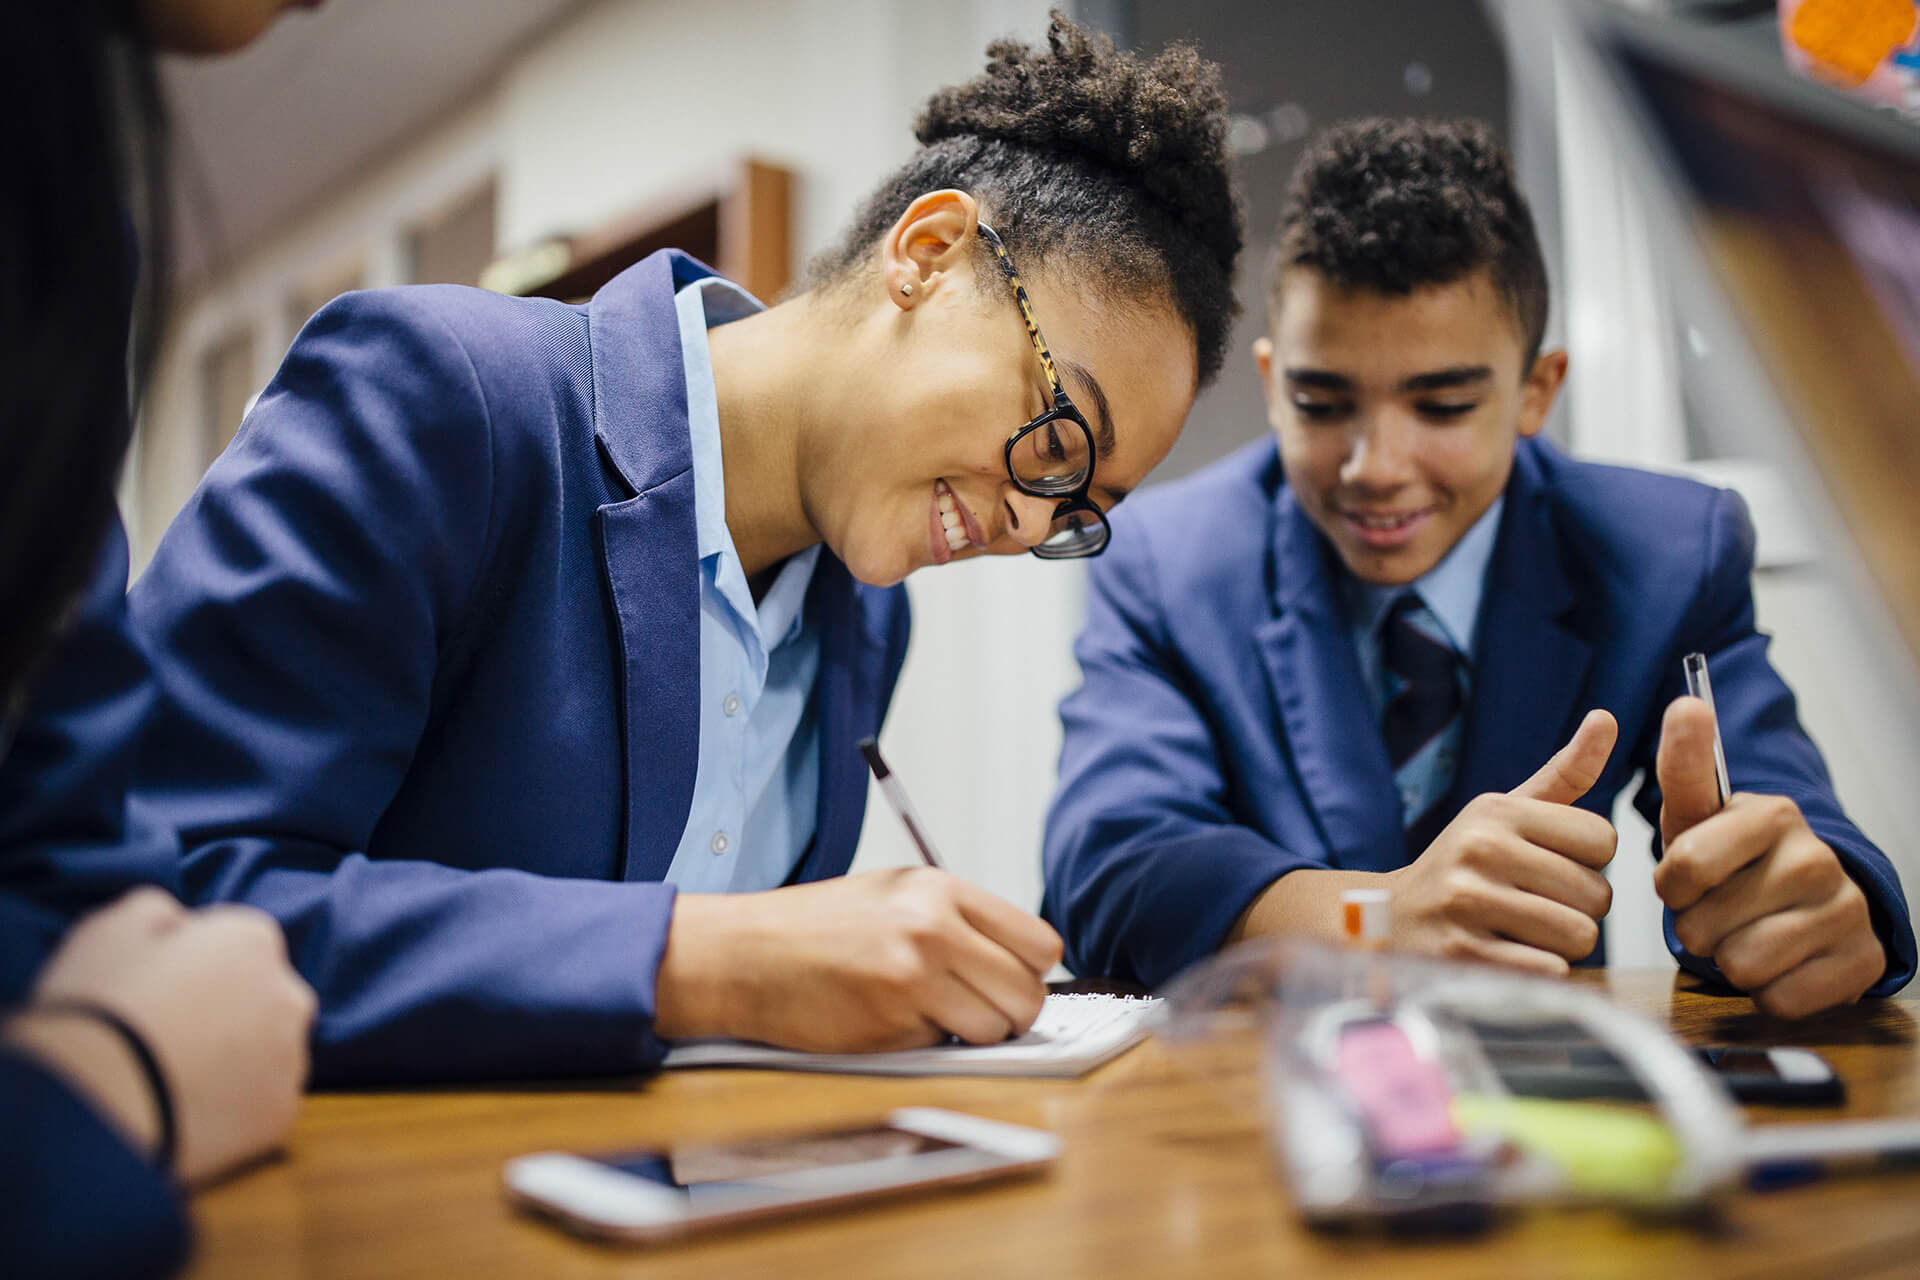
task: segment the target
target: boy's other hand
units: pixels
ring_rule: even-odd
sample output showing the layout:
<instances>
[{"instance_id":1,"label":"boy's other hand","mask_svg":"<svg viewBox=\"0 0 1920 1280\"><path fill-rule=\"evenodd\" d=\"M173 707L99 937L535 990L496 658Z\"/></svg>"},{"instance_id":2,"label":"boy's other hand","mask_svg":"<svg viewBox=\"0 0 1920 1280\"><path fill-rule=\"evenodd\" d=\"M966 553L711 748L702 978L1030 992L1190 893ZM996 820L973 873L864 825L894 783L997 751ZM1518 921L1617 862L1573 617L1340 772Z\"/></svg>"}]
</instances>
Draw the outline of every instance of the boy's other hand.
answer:
<instances>
[{"instance_id":1,"label":"boy's other hand","mask_svg":"<svg viewBox=\"0 0 1920 1280\"><path fill-rule=\"evenodd\" d=\"M1532 777L1508 794L1490 793L1474 798L1411 865L1391 874L1395 946L1437 955L1498 963L1539 973L1564 976L1571 962L1586 957L1599 941L1599 922L1611 905L1611 888L1602 872L1618 843L1611 823L1602 816L1572 807L1598 780L1615 743L1618 728L1610 713L1597 709L1589 712L1570 741Z\"/></svg>"},{"instance_id":2,"label":"boy's other hand","mask_svg":"<svg viewBox=\"0 0 1920 1280\"><path fill-rule=\"evenodd\" d=\"M1674 934L1691 955L1712 959L1729 982L1750 994L1761 1009L1776 1016L1797 1017L1858 999L1885 972L1886 954L1873 929L1867 900L1830 847L1814 833L1793 800L1778 796L1735 794L1723 809L1719 806L1714 762L1712 713L1700 699L1682 696L1667 708L1655 767L1662 794L1661 832L1664 854L1654 873L1655 892L1674 913Z\"/></svg>"}]
</instances>

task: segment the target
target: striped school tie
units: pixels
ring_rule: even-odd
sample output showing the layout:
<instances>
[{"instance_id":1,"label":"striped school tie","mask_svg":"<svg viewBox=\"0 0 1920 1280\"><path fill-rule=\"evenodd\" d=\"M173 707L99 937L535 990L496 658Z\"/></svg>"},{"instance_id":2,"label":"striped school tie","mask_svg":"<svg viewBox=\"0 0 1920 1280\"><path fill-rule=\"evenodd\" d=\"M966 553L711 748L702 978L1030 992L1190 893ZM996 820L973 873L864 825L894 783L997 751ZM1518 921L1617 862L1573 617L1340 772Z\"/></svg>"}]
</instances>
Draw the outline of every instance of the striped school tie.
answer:
<instances>
[{"instance_id":1,"label":"striped school tie","mask_svg":"<svg viewBox=\"0 0 1920 1280\"><path fill-rule=\"evenodd\" d=\"M1453 816L1446 806L1455 771L1465 701L1461 656L1446 639L1438 621L1411 589L1398 597L1381 626L1380 643L1381 664L1391 691L1383 712L1382 731L1401 804L1402 822L1409 859L1419 856Z\"/></svg>"}]
</instances>

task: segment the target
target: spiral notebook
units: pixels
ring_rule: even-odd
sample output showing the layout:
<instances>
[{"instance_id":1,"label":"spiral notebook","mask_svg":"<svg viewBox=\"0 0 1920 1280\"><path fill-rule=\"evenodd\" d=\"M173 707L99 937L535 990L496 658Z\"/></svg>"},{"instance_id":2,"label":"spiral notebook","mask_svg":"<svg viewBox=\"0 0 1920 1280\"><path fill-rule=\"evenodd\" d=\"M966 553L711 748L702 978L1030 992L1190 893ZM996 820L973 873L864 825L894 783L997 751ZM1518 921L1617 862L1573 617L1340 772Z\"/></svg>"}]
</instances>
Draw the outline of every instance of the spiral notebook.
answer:
<instances>
[{"instance_id":1,"label":"spiral notebook","mask_svg":"<svg viewBox=\"0 0 1920 1280\"><path fill-rule=\"evenodd\" d=\"M732 1040L681 1041L667 1053L663 1067L678 1068L726 1066L879 1075L994 1075L1040 1077L1079 1077L1144 1040L1160 1021L1162 1003L1159 999L1087 994L1049 994L1033 1027L1024 1035L993 1045L950 1044L914 1050L861 1054L815 1054Z\"/></svg>"}]
</instances>

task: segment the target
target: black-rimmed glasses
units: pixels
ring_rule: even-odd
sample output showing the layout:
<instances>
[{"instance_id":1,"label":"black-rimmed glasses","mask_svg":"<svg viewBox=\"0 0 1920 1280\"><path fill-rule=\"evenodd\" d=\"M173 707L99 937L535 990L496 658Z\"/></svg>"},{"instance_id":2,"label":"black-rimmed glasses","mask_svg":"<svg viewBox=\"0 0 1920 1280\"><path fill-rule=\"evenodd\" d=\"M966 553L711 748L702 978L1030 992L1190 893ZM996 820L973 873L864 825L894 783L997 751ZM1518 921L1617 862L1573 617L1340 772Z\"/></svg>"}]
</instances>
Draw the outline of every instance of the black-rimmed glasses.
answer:
<instances>
[{"instance_id":1,"label":"black-rimmed glasses","mask_svg":"<svg viewBox=\"0 0 1920 1280\"><path fill-rule=\"evenodd\" d=\"M1048 537L1029 549L1036 557L1058 560L1098 555L1108 544L1111 530L1103 513L1089 498L1095 459L1093 433L1084 416L1065 391L1048 348L1036 322L1030 300L1001 238L985 222L978 222L979 235L992 251L1010 286L1051 391L1051 406L1011 435L1003 451L1009 478L1023 494L1057 500Z\"/></svg>"}]
</instances>

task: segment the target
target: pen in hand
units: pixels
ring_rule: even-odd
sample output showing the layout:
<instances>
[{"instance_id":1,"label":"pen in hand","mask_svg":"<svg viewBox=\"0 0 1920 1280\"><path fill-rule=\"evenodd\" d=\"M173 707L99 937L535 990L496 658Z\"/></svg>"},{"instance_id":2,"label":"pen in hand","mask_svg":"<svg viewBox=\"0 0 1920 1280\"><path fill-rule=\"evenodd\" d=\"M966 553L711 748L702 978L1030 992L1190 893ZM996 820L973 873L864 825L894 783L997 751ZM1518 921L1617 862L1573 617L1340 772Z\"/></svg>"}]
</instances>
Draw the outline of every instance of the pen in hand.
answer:
<instances>
[{"instance_id":1,"label":"pen in hand","mask_svg":"<svg viewBox=\"0 0 1920 1280\"><path fill-rule=\"evenodd\" d=\"M858 746L883 794L907 830L925 864L937 870L946 871L945 864L935 850L904 789L880 753L875 738L869 735L859 741ZM943 1043L953 1045L965 1043L961 1037L948 1032ZM1006 1039L1014 1039L1021 1033L1010 1029Z\"/></svg>"},{"instance_id":2,"label":"pen in hand","mask_svg":"<svg viewBox=\"0 0 1920 1280\"><path fill-rule=\"evenodd\" d=\"M875 737L869 736L859 740L858 747L869 766L883 794L906 828L924 862L930 867L945 871L945 865L936 852L903 788L881 755Z\"/></svg>"},{"instance_id":3,"label":"pen in hand","mask_svg":"<svg viewBox=\"0 0 1920 1280\"><path fill-rule=\"evenodd\" d=\"M1686 654L1682 662L1688 693L1705 703L1713 722L1713 750L1716 772L1717 791L1720 807L1724 808L1732 796L1730 783L1705 654L1698 652Z\"/></svg>"}]
</instances>

